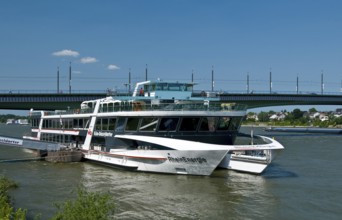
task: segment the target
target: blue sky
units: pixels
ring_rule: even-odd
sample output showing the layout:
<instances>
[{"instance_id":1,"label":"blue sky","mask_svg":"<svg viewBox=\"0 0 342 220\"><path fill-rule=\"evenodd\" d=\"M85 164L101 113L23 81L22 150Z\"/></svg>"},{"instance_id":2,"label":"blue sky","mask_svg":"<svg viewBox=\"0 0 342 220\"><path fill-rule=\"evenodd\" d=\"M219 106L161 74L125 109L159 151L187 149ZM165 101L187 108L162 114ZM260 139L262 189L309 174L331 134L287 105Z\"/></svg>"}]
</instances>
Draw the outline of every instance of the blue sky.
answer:
<instances>
[{"instance_id":1,"label":"blue sky","mask_svg":"<svg viewBox=\"0 0 342 220\"><path fill-rule=\"evenodd\" d=\"M0 5L0 90L57 90L57 67L60 67L60 90L68 90L68 64L72 61L72 90L102 90L108 88L124 89L124 83L128 83L128 73L130 68L133 82L145 80L145 68L148 64L148 79L179 80L190 81L192 72L199 89L211 89L211 71L213 65L215 74L215 90L236 91L246 91L247 72L250 76L250 90L261 91L269 91L269 72L272 71L272 91L296 91L296 80L298 75L300 91L320 92L320 83L322 70L324 75L324 91L337 93L341 90L342 70L342 1L280 0L207 1L193 0L104 0L98 1L82 0L61 0L9 1L1 0Z\"/></svg>"}]
</instances>

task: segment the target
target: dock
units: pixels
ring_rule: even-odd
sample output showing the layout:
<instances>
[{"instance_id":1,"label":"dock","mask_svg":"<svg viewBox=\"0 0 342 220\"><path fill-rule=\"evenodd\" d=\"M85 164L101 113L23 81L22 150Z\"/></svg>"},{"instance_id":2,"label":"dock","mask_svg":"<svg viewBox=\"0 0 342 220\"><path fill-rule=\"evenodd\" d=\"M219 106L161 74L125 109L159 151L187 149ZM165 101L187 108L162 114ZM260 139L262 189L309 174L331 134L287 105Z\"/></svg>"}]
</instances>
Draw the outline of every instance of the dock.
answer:
<instances>
[{"instance_id":1,"label":"dock","mask_svg":"<svg viewBox=\"0 0 342 220\"><path fill-rule=\"evenodd\" d=\"M0 136L0 144L10 146L34 150L36 151L37 157L33 158L12 159L8 160L1 160L0 162L12 162L27 161L40 160L44 159L50 162L76 162L81 161L83 157L83 153L79 150L74 148L68 148L64 145L56 143L43 142L35 140L17 138L5 136ZM30 148L26 147L30 145Z\"/></svg>"}]
</instances>

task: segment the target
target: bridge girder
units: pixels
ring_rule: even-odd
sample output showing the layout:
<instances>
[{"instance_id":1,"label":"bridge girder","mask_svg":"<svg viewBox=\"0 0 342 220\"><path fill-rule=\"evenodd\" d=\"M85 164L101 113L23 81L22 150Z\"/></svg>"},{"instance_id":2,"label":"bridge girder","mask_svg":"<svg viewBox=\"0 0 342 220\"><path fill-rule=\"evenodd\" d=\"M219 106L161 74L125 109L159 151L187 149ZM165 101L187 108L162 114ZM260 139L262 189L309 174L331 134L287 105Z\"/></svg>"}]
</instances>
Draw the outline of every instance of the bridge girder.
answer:
<instances>
[{"instance_id":1,"label":"bridge girder","mask_svg":"<svg viewBox=\"0 0 342 220\"><path fill-rule=\"evenodd\" d=\"M106 94L4 94L0 95L0 109L28 110L32 108L36 110L57 110L74 109L79 108L82 101L93 100L106 97ZM233 103L246 104L249 109L261 107L296 105L342 105L342 96L338 95L319 95L313 94L309 95L285 94L220 94L219 97L222 102L229 102Z\"/></svg>"}]
</instances>

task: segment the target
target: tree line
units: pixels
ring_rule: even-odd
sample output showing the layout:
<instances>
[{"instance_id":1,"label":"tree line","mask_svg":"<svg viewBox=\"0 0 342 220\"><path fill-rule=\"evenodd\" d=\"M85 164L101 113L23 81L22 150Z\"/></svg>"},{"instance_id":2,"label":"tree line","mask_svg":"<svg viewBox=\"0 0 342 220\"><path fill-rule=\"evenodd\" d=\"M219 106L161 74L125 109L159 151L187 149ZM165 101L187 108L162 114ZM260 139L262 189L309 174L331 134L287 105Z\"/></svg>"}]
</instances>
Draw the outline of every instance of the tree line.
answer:
<instances>
[{"instance_id":1,"label":"tree line","mask_svg":"<svg viewBox=\"0 0 342 220\"><path fill-rule=\"evenodd\" d=\"M288 112L289 111L284 110L280 112L271 111L267 112L262 111L258 113L248 112L244 124L256 124L260 123L275 126L303 126L326 127L342 127L342 114L333 111L327 112L318 112L315 108L311 108L307 111L303 111L297 108L292 111ZM279 118L271 118L275 115L279 115ZM325 115L323 119L321 115Z\"/></svg>"}]
</instances>

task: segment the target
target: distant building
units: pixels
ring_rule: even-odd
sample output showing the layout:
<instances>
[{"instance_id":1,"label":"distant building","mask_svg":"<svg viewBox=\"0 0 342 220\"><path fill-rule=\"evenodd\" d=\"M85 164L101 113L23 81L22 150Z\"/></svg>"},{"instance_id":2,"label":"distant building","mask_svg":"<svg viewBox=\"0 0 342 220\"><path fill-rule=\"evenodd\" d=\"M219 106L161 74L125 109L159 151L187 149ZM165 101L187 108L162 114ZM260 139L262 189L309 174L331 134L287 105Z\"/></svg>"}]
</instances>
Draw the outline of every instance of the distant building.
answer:
<instances>
[{"instance_id":1,"label":"distant building","mask_svg":"<svg viewBox=\"0 0 342 220\"><path fill-rule=\"evenodd\" d=\"M270 116L270 120L276 120L281 121L279 120L284 120L286 116L285 114L281 112L282 113L277 113Z\"/></svg>"}]
</instances>

